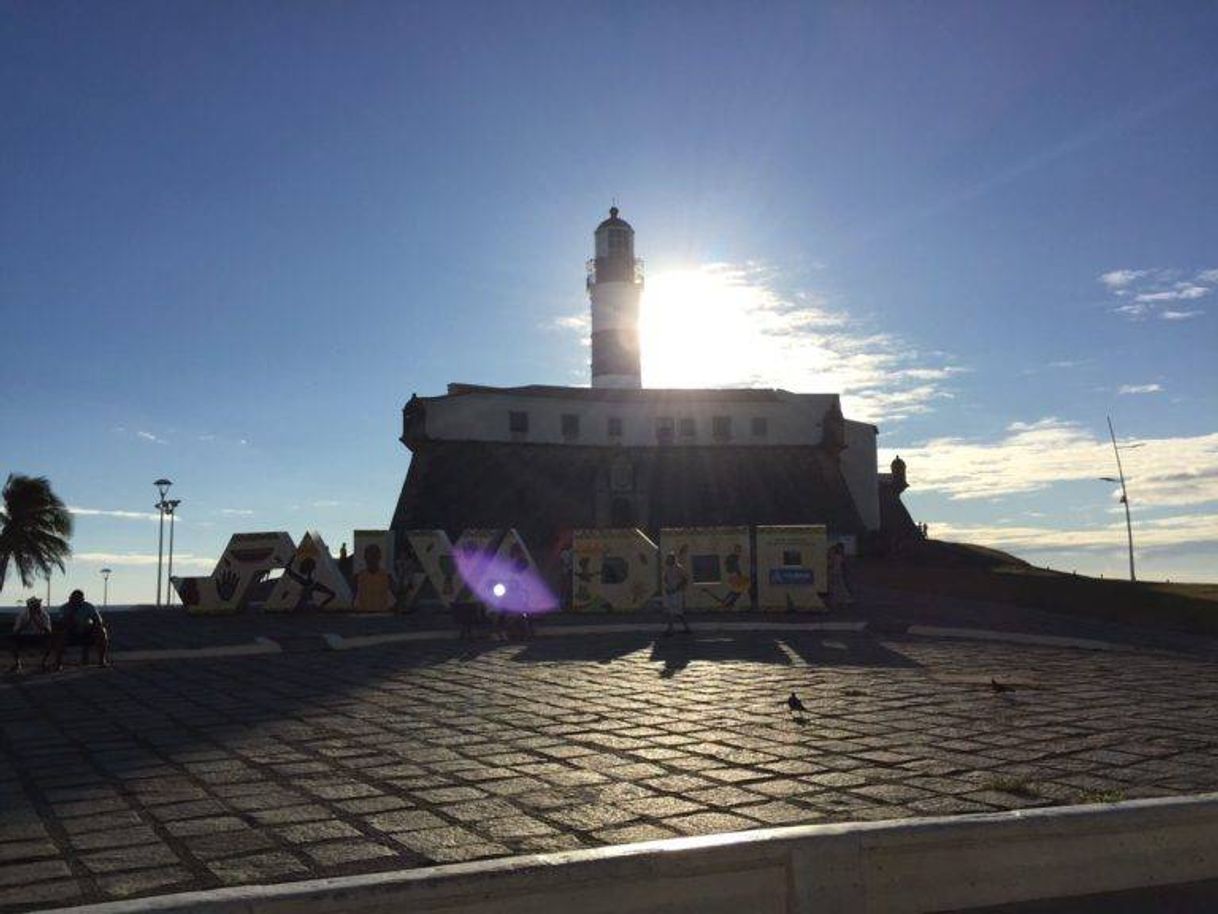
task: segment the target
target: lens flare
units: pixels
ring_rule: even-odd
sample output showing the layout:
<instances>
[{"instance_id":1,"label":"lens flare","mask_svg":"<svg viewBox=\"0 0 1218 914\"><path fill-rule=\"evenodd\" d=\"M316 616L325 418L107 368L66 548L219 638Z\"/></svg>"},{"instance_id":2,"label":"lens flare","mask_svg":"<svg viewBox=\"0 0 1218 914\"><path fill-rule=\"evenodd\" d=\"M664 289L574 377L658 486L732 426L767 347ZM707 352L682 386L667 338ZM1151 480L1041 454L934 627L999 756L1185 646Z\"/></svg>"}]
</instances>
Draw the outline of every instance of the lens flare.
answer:
<instances>
[{"instance_id":1,"label":"lens flare","mask_svg":"<svg viewBox=\"0 0 1218 914\"><path fill-rule=\"evenodd\" d=\"M484 603L489 610L511 613L535 615L554 611L559 608L558 600L528 560L514 559L509 556L487 555L483 552L465 553L459 551L454 554L459 575L475 600Z\"/></svg>"}]
</instances>

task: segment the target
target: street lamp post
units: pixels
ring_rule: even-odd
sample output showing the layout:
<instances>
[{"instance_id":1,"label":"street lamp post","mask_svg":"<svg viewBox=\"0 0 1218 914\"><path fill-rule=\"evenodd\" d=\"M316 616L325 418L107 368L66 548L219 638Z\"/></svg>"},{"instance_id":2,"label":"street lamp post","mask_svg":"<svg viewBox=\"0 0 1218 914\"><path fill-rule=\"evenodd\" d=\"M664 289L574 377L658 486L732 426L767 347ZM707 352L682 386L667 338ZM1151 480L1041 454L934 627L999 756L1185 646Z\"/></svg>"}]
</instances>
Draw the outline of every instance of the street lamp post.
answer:
<instances>
[{"instance_id":1,"label":"street lamp post","mask_svg":"<svg viewBox=\"0 0 1218 914\"><path fill-rule=\"evenodd\" d=\"M1120 483L1122 495L1120 501L1124 506L1127 528L1130 581L1136 581L1134 553L1130 510L1125 479L1120 457L1120 449L1117 444L1113 425L1110 415L1107 418L1110 435L1118 468L1118 478L1108 477L1100 477L1103 481ZM1131 445L1126 448L1135 447L1141 445Z\"/></svg>"},{"instance_id":2,"label":"street lamp post","mask_svg":"<svg viewBox=\"0 0 1218 914\"><path fill-rule=\"evenodd\" d=\"M103 602L103 607L108 606L108 584L109 578L112 572L111 568L102 568L100 572L104 579Z\"/></svg>"},{"instance_id":3,"label":"street lamp post","mask_svg":"<svg viewBox=\"0 0 1218 914\"><path fill-rule=\"evenodd\" d=\"M174 539L174 523L176 515L176 509L181 503L181 499L165 500L165 513L169 515L170 521L169 547L166 580L166 597L165 602L167 606L172 605L173 599L172 571L173 565Z\"/></svg>"},{"instance_id":4,"label":"street lamp post","mask_svg":"<svg viewBox=\"0 0 1218 914\"><path fill-rule=\"evenodd\" d=\"M154 482L159 494L158 502L155 506L159 512L158 563L156 606L160 608L162 599L162 574L164 531L164 522L167 492L173 483L168 479L162 478Z\"/></svg>"}]
</instances>

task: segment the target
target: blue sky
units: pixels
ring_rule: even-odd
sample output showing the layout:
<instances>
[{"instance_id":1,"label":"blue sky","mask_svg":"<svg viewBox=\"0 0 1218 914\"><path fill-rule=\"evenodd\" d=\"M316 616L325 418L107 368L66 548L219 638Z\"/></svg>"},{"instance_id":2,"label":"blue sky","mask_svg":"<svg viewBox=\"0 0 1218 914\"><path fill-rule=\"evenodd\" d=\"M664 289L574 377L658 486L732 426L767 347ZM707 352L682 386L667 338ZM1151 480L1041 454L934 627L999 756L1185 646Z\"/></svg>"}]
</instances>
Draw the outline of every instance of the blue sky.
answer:
<instances>
[{"instance_id":1,"label":"blue sky","mask_svg":"<svg viewBox=\"0 0 1218 914\"><path fill-rule=\"evenodd\" d=\"M0 3L0 340L0 470L46 475L77 513L76 559L53 597L78 584L96 592L100 566L112 566L111 600L150 601L155 587L155 477L170 476L182 501L176 547L183 573L206 573L233 530L319 528L334 549L354 528L386 525L408 464L398 412L411 393L438 394L448 381L587 383L583 275L593 229L614 197L634 226L651 285L645 310L697 315L715 372L688 383L758 384L843 392L849 413L878 423L885 456L899 450L909 463L911 510L936 533L1004 545L1042 564L1123 574L1123 518L1113 496L1105 414L1137 448L1126 453L1142 572L1147 577L1218 578L1218 75L1213 64L1218 12L1212 3L909 4L179 3ZM652 339L644 378L673 384L674 348ZM10 582L0 600L9 606L25 592ZM732 337L743 313L755 333Z\"/></svg>"}]
</instances>

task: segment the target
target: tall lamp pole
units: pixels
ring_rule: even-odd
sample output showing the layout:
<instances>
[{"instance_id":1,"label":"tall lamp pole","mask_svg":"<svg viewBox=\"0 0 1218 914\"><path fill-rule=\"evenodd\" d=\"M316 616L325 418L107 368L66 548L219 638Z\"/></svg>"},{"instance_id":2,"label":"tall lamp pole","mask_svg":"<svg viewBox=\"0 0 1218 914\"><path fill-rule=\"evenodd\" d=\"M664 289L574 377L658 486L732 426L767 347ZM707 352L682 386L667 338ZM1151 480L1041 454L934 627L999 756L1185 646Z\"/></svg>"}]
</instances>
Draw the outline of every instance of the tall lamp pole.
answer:
<instances>
[{"instance_id":1,"label":"tall lamp pole","mask_svg":"<svg viewBox=\"0 0 1218 914\"><path fill-rule=\"evenodd\" d=\"M165 602L167 606L172 605L173 597L172 573L174 545L174 523L176 509L181 503L181 499L165 500L165 513L169 515L170 521L169 547L166 580L166 598Z\"/></svg>"},{"instance_id":2,"label":"tall lamp pole","mask_svg":"<svg viewBox=\"0 0 1218 914\"><path fill-rule=\"evenodd\" d=\"M1124 505L1127 527L1130 580L1136 581L1134 554L1130 508L1125 479L1120 457L1120 450L1118 446L1111 417L1107 417L1110 435L1118 468L1118 478L1108 477L1100 477L1103 481L1120 483L1122 495L1120 501ZM1141 445L1132 445L1126 448L1140 446Z\"/></svg>"},{"instance_id":3,"label":"tall lamp pole","mask_svg":"<svg viewBox=\"0 0 1218 914\"><path fill-rule=\"evenodd\" d=\"M103 607L108 606L108 584L109 578L112 572L111 568L102 568L100 572L104 579L103 602Z\"/></svg>"},{"instance_id":4,"label":"tall lamp pole","mask_svg":"<svg viewBox=\"0 0 1218 914\"><path fill-rule=\"evenodd\" d=\"M162 574L164 531L164 522L166 503L166 495L172 483L169 479L161 478L154 482L159 494L158 502L155 506L159 512L158 563L156 606L160 608L162 599Z\"/></svg>"}]
</instances>

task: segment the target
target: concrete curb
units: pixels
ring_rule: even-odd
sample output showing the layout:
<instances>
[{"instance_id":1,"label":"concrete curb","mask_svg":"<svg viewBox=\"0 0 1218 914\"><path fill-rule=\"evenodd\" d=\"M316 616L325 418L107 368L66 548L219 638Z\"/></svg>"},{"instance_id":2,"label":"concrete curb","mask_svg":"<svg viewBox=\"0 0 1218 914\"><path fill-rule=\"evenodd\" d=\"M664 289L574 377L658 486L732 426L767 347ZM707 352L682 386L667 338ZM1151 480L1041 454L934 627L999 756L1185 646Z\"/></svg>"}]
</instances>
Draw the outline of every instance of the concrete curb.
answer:
<instances>
[{"instance_id":1,"label":"concrete curb","mask_svg":"<svg viewBox=\"0 0 1218 914\"><path fill-rule=\"evenodd\" d=\"M695 634L771 632L813 632L860 633L866 630L867 622L752 623L743 622L707 623L703 622L695 628ZM431 630L349 637L334 633L326 633L321 636L328 650L338 651L397 643L458 640L454 631ZM534 637L541 639L557 638L572 635L631 634L658 634L663 626L659 623L611 623L582 625L568 624L539 629Z\"/></svg>"},{"instance_id":2,"label":"concrete curb","mask_svg":"<svg viewBox=\"0 0 1218 914\"><path fill-rule=\"evenodd\" d=\"M230 888L63 909L78 914L135 914L139 912L202 912L221 914L360 911L369 914L442 910L454 914L544 914L576 910L584 914L629 914L647 912L784 912L798 914L833 911L912 912L959 909L1198 882L1218 878L1218 795L938 818L780 828L294 883Z\"/></svg>"},{"instance_id":3,"label":"concrete curb","mask_svg":"<svg viewBox=\"0 0 1218 914\"><path fill-rule=\"evenodd\" d=\"M282 647L276 642L266 637L258 637L253 643L195 648L177 648L134 650L113 652L113 659L117 661L137 661L226 657L238 657L282 653Z\"/></svg>"},{"instance_id":4,"label":"concrete curb","mask_svg":"<svg viewBox=\"0 0 1218 914\"><path fill-rule=\"evenodd\" d=\"M873 632L877 637L909 635L924 637L1110 652L1170 654L1177 653L1160 647L1144 647L1085 638L945 626L911 625L904 628ZM750 622L746 621L716 622L703 620L696 624L695 635L767 633L821 633L862 634L872 631L868 621ZM114 651L114 659L126 662L183 659L229 658L284 653L283 648L271 639L259 636L253 643L196 648L178 648ZM458 641L457 632L447 629L424 630L367 635L346 636L332 632L318 634L322 647L330 651L343 651L397 644ZM535 636L539 639L620 634L658 634L663 622L621 622L601 624L568 624L540 627Z\"/></svg>"}]
</instances>

